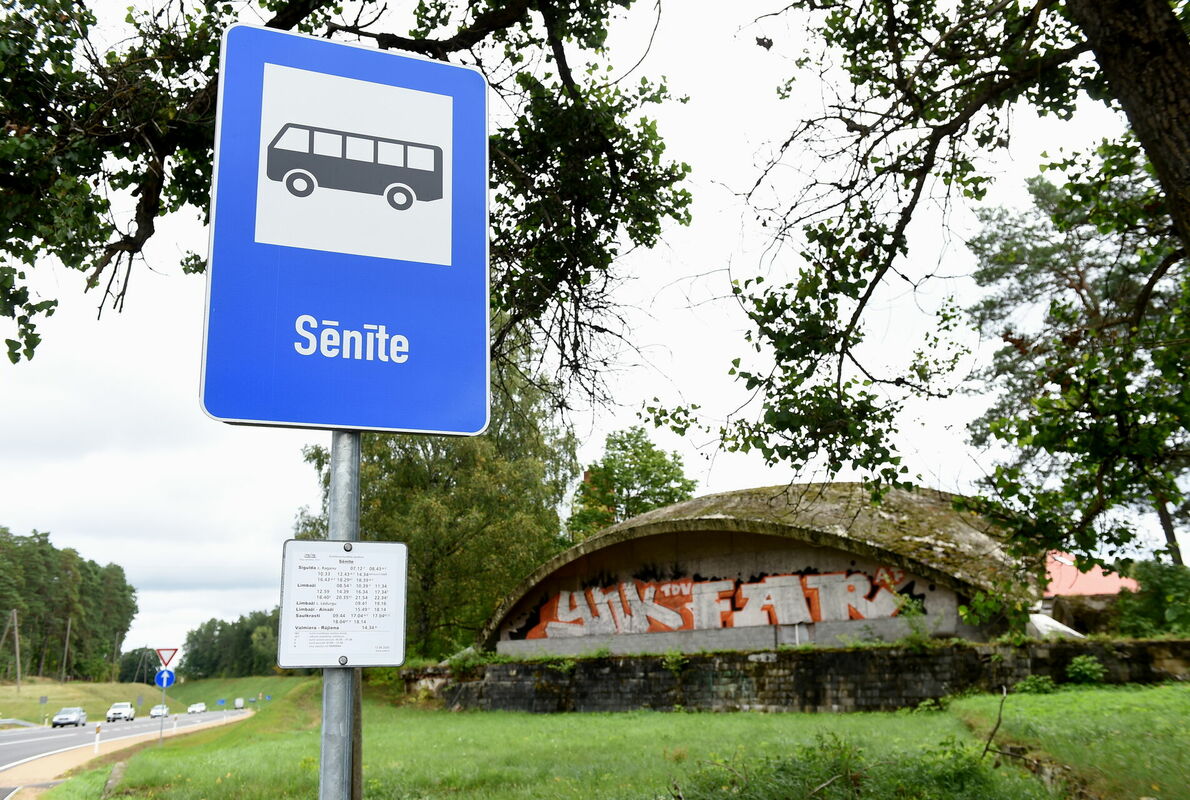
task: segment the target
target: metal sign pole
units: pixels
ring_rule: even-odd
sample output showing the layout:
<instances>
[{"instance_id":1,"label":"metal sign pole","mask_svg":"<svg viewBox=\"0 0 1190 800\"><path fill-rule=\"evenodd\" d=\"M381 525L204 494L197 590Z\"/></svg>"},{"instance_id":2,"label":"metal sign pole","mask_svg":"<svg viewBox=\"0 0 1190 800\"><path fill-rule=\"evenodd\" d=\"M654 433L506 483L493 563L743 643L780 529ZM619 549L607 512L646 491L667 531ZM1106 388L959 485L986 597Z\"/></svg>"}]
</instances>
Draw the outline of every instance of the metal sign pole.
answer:
<instances>
[{"instance_id":1,"label":"metal sign pole","mask_svg":"<svg viewBox=\"0 0 1190 800\"><path fill-rule=\"evenodd\" d=\"M356 705L354 695L353 666L345 664L338 668L325 668L323 675L323 703L319 800L350 800L353 780L353 731L355 727ZM328 538L333 541L358 541L360 504L359 487L360 463L360 432L335 430L332 434L328 507Z\"/></svg>"},{"instance_id":2,"label":"metal sign pole","mask_svg":"<svg viewBox=\"0 0 1190 800\"><path fill-rule=\"evenodd\" d=\"M161 720L159 730L159 746L161 746L163 742L164 723L166 714L164 712L161 716ZM165 682L162 680L162 699L161 701L162 705L166 705L166 691Z\"/></svg>"}]
</instances>

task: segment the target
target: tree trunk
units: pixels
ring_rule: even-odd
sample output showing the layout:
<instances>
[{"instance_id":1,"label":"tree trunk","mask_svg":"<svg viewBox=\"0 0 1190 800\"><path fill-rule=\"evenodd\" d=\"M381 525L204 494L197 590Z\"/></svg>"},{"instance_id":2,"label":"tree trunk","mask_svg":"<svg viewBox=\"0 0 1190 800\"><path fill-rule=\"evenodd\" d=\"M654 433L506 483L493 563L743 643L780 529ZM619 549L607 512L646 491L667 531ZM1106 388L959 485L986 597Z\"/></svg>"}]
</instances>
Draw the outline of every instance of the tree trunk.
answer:
<instances>
[{"instance_id":1,"label":"tree trunk","mask_svg":"<svg viewBox=\"0 0 1190 800\"><path fill-rule=\"evenodd\" d=\"M18 612L14 609L12 612L14 629L14 636L16 680L16 693L20 693L21 678L20 647L20 637Z\"/></svg>"},{"instance_id":2,"label":"tree trunk","mask_svg":"<svg viewBox=\"0 0 1190 800\"><path fill-rule=\"evenodd\" d=\"M1133 131L1154 167L1178 235L1185 249L1190 253L1190 43L1168 0L1066 0L1066 8L1087 39L1114 96L1126 113Z\"/></svg>"},{"instance_id":3,"label":"tree trunk","mask_svg":"<svg viewBox=\"0 0 1190 800\"><path fill-rule=\"evenodd\" d=\"M1156 500L1155 507L1160 520L1172 561L1179 566L1184 565L1182 554L1177 539L1172 517L1169 511L1167 498L1159 495Z\"/></svg>"},{"instance_id":4,"label":"tree trunk","mask_svg":"<svg viewBox=\"0 0 1190 800\"><path fill-rule=\"evenodd\" d=\"M68 616L68 620L64 640L64 646L60 677L60 682L65 682L66 678L67 663L69 652L72 617Z\"/></svg>"},{"instance_id":5,"label":"tree trunk","mask_svg":"<svg viewBox=\"0 0 1190 800\"><path fill-rule=\"evenodd\" d=\"M38 677L44 677L44 671L46 658L49 647L49 637L43 634L38 663L37 674Z\"/></svg>"}]
</instances>

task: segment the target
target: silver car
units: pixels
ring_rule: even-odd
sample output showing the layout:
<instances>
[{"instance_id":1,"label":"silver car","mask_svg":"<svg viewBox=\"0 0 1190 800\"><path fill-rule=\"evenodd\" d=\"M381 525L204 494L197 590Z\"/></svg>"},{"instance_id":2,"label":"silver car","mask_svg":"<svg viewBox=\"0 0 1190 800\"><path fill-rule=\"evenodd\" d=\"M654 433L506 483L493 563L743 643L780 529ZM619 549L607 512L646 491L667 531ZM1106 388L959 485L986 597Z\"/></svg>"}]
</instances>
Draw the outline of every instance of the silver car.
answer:
<instances>
[{"instance_id":1,"label":"silver car","mask_svg":"<svg viewBox=\"0 0 1190 800\"><path fill-rule=\"evenodd\" d=\"M68 725L72 725L77 727L86 725L87 717L85 710L79 707L65 707L55 714L51 723L53 728L64 727Z\"/></svg>"}]
</instances>

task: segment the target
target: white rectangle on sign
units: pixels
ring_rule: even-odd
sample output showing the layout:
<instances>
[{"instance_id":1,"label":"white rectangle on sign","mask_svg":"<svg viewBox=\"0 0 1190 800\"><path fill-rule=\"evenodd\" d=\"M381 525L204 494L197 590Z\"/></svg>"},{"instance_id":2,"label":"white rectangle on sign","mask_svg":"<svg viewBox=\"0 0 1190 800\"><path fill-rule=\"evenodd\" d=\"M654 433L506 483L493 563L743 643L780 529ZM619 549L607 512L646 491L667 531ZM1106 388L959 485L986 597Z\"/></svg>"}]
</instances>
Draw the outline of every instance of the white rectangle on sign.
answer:
<instances>
[{"instance_id":1,"label":"white rectangle on sign","mask_svg":"<svg viewBox=\"0 0 1190 800\"><path fill-rule=\"evenodd\" d=\"M291 668L398 666L404 664L407 561L407 547L404 543L288 540L284 543L278 651L278 667Z\"/></svg>"}]
</instances>

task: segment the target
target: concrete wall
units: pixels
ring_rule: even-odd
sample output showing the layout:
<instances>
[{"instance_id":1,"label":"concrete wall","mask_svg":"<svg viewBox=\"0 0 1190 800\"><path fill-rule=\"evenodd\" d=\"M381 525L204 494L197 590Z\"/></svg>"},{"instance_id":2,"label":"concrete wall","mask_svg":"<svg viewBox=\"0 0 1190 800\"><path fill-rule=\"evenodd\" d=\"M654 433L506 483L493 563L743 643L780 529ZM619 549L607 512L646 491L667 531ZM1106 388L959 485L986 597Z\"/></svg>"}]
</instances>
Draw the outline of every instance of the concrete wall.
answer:
<instances>
[{"instance_id":1,"label":"concrete wall","mask_svg":"<svg viewBox=\"0 0 1190 800\"><path fill-rule=\"evenodd\" d=\"M903 648L806 649L688 655L604 657L560 661L488 664L456 676L447 668L404 671L408 688L434 690L449 707L486 710L515 710L532 712L658 710L866 711L911 707L969 689L992 691L1014 684L1031 674L1047 675L1063 683L1067 666L1076 655L1093 654L1107 667L1109 683L1144 683L1190 679L1190 640L1110 643L1090 642L1055 642L1018 647L984 644L933 647L919 651Z\"/></svg>"},{"instance_id":2,"label":"concrete wall","mask_svg":"<svg viewBox=\"0 0 1190 800\"><path fill-rule=\"evenodd\" d=\"M913 597L924 605L924 627L938 636L969 635L975 632L959 626L956 592L904 570L844 551L779 537L737 532L689 532L658 535L613 545L571 563L547 578L509 614L498 635L497 652L510 655L587 653L602 649L615 653L752 649L810 643L837 645L852 640L900 638L908 631L905 622L899 619L899 596Z\"/></svg>"}]
</instances>

